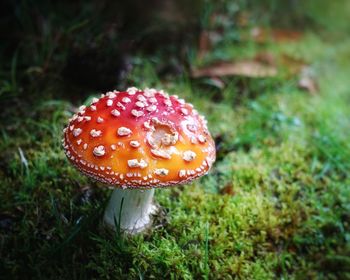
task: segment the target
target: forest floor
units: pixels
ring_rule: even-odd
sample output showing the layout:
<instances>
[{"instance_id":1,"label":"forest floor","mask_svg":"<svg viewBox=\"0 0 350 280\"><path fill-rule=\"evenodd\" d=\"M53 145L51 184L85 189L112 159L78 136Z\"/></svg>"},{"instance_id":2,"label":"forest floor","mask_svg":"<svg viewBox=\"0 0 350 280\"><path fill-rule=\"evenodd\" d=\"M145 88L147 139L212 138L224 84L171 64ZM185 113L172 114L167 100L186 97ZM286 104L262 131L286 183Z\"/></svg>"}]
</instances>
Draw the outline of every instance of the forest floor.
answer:
<instances>
[{"instance_id":1,"label":"forest floor","mask_svg":"<svg viewBox=\"0 0 350 280\"><path fill-rule=\"evenodd\" d=\"M91 92L77 101L56 97L57 84L48 85L39 98L24 103L16 95L10 108L3 108L0 141L0 264L1 278L70 279L228 279L237 277L243 279L350 279L350 45L350 37L312 31L304 31L302 36L288 40L271 40L263 44L250 40L235 45L228 43L204 54L205 59L193 62L198 69L222 57L227 61L234 61L240 58L260 63L261 59L276 68L277 74L257 76L232 75L216 78L190 79L188 72L165 82L157 77L154 62L138 64L129 75L135 86L161 88L172 94L176 94L190 102L207 118L209 129L215 139L217 147L217 161L208 175L189 185L156 190L155 198L162 208L162 215L156 219L154 229L147 233L134 236L112 234L104 229L101 222L103 211L111 191L82 175L69 164L61 147L62 129L80 102L88 102L96 93ZM13 66L11 78L6 86L16 87L16 70ZM301 87L300 78L307 78L307 86Z\"/></svg>"}]
</instances>

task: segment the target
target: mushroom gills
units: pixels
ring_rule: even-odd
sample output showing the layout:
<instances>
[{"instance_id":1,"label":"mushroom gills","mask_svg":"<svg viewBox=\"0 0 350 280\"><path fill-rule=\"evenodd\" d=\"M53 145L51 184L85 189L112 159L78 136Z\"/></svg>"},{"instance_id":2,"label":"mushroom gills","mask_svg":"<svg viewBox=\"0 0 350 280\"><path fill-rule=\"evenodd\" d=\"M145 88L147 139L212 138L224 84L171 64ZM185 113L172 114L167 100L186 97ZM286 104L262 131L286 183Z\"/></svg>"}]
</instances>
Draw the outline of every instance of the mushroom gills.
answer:
<instances>
[{"instance_id":1,"label":"mushroom gills","mask_svg":"<svg viewBox=\"0 0 350 280\"><path fill-rule=\"evenodd\" d=\"M117 227L126 232L133 233L137 233L142 231L146 228L151 225L152 221L151 215L155 213L157 209L153 203L154 189L141 190L139 189L115 189L112 194L104 214L104 222L109 226L113 228Z\"/></svg>"}]
</instances>

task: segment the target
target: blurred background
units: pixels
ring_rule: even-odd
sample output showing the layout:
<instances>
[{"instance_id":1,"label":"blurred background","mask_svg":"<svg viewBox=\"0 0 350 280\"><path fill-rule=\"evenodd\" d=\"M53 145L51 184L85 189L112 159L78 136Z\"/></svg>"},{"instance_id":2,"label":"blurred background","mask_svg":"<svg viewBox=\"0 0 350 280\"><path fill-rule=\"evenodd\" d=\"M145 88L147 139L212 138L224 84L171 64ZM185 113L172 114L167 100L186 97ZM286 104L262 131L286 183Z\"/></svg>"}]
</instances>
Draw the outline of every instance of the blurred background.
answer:
<instances>
[{"instance_id":1,"label":"blurred background","mask_svg":"<svg viewBox=\"0 0 350 280\"><path fill-rule=\"evenodd\" d=\"M334 35L349 28L346 15L349 8L348 1L302 1L296 0L280 1L272 0L258 1L250 0L224 1L196 0L191 2L166 0L162 1L153 0L146 5L143 1L136 0L124 1L8 1L1 2L1 58L1 78L0 99L5 100L22 93L29 98L28 94L23 93L27 87L31 87L30 93L43 91L48 85L55 83L55 95L73 98L93 92L125 87L130 84L139 84L143 82L141 77L132 77L132 73L138 68L153 67L159 79L173 78L190 72L192 67L210 60L225 60L224 47L245 44L254 41L264 44L274 39L280 40L297 39L305 28L316 30L324 29L331 30ZM266 27L271 27L276 34L269 34Z\"/></svg>"},{"instance_id":2,"label":"blurred background","mask_svg":"<svg viewBox=\"0 0 350 280\"><path fill-rule=\"evenodd\" d=\"M0 279L295 279L350 279L350 109L350 0L304 0L171 0L85 1L2 0L0 7ZM156 218L153 232L140 236L112 236L100 227L102 211L111 192L83 176L66 161L60 142L63 127L81 104L88 104L92 97L113 89L123 90L130 86L159 88L180 96L192 103L209 120L209 128L216 142L217 161L209 175L191 185L157 191L156 198L162 206L162 214Z\"/></svg>"}]
</instances>

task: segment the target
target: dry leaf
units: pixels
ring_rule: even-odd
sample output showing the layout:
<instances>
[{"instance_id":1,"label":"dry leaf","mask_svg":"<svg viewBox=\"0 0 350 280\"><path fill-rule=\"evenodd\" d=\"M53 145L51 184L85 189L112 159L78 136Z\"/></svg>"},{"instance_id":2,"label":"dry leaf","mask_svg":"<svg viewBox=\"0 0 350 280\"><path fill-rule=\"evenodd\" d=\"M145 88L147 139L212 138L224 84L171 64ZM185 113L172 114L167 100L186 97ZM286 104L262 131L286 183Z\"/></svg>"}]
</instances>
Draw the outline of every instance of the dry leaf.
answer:
<instances>
[{"instance_id":1,"label":"dry leaf","mask_svg":"<svg viewBox=\"0 0 350 280\"><path fill-rule=\"evenodd\" d=\"M248 59L234 62L222 62L216 63L212 65L197 69L192 69L192 77L196 78L203 77L211 77L234 76L241 76L254 78L273 77L277 75L277 69L275 66L260 62L253 59Z\"/></svg>"},{"instance_id":2,"label":"dry leaf","mask_svg":"<svg viewBox=\"0 0 350 280\"><path fill-rule=\"evenodd\" d=\"M307 68L307 64L304 60L297 58L291 56L286 54L282 54L280 57L280 64L286 68L288 73L293 76L300 73L306 66Z\"/></svg>"},{"instance_id":3,"label":"dry leaf","mask_svg":"<svg viewBox=\"0 0 350 280\"><path fill-rule=\"evenodd\" d=\"M222 35L219 33L215 31L211 31L203 30L200 34L199 38L198 49L198 58L201 59L210 51L217 42L221 40Z\"/></svg>"},{"instance_id":4,"label":"dry leaf","mask_svg":"<svg viewBox=\"0 0 350 280\"><path fill-rule=\"evenodd\" d=\"M300 40L303 35L301 32L293 30L279 29L268 29L260 27L254 27L250 32L250 36L252 40L258 43L265 43L270 41L277 42L295 42Z\"/></svg>"},{"instance_id":5,"label":"dry leaf","mask_svg":"<svg viewBox=\"0 0 350 280\"><path fill-rule=\"evenodd\" d=\"M300 89L305 91L311 94L316 94L319 90L319 86L314 73L310 67L305 67L301 72L300 78L298 82L298 86Z\"/></svg>"},{"instance_id":6,"label":"dry leaf","mask_svg":"<svg viewBox=\"0 0 350 280\"><path fill-rule=\"evenodd\" d=\"M225 88L225 82L221 79L217 77L210 77L202 82L204 82L204 84L205 84L221 90Z\"/></svg>"},{"instance_id":7,"label":"dry leaf","mask_svg":"<svg viewBox=\"0 0 350 280\"><path fill-rule=\"evenodd\" d=\"M220 194L234 196L235 194L235 192L233 188L232 184L228 184L226 185L220 190Z\"/></svg>"},{"instance_id":8,"label":"dry leaf","mask_svg":"<svg viewBox=\"0 0 350 280\"><path fill-rule=\"evenodd\" d=\"M260 52L255 55L254 60L258 62L264 63L264 64L273 66L276 65L276 59L274 55L270 52Z\"/></svg>"},{"instance_id":9,"label":"dry leaf","mask_svg":"<svg viewBox=\"0 0 350 280\"><path fill-rule=\"evenodd\" d=\"M209 33L208 31L203 30L200 35L199 38L198 54L198 58L200 59L204 57L206 53L208 53L211 48L211 43Z\"/></svg>"}]
</instances>

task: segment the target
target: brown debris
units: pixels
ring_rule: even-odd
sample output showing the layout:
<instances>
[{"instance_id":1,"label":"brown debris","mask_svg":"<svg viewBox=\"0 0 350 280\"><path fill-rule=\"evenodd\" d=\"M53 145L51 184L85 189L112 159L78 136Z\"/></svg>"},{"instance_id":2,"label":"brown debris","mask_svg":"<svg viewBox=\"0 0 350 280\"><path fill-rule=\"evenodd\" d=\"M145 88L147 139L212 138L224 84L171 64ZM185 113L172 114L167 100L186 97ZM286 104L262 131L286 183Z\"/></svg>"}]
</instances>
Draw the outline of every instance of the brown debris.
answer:
<instances>
[{"instance_id":1,"label":"brown debris","mask_svg":"<svg viewBox=\"0 0 350 280\"><path fill-rule=\"evenodd\" d=\"M299 82L298 80L298 85L299 89L303 90L313 95L319 92L319 86L315 75L310 67L305 67L301 72Z\"/></svg>"},{"instance_id":2,"label":"brown debris","mask_svg":"<svg viewBox=\"0 0 350 280\"><path fill-rule=\"evenodd\" d=\"M199 37L198 48L198 59L202 59L206 54L210 52L215 44L219 41L222 36L221 34L215 31L212 31L204 30L200 33Z\"/></svg>"},{"instance_id":3,"label":"brown debris","mask_svg":"<svg viewBox=\"0 0 350 280\"><path fill-rule=\"evenodd\" d=\"M228 195L233 196L235 195L235 192L233 188L232 184L228 183L230 184L225 185L224 188L223 187L220 191L220 194L224 195Z\"/></svg>"},{"instance_id":4,"label":"brown debris","mask_svg":"<svg viewBox=\"0 0 350 280\"><path fill-rule=\"evenodd\" d=\"M275 42L294 42L299 41L302 37L303 35L304 34L298 31L285 29L269 29L260 27L256 27L250 30L250 37L254 42L261 43L265 43L270 41Z\"/></svg>"},{"instance_id":5,"label":"brown debris","mask_svg":"<svg viewBox=\"0 0 350 280\"><path fill-rule=\"evenodd\" d=\"M219 62L202 68L192 69L192 77L196 78L205 77L211 77L234 76L239 76L256 78L273 77L277 75L277 70L276 66L266 64L254 59L247 59L233 62Z\"/></svg>"},{"instance_id":6,"label":"brown debris","mask_svg":"<svg viewBox=\"0 0 350 280\"><path fill-rule=\"evenodd\" d=\"M276 58L274 54L270 52L260 52L256 54L254 58L255 61L260 62L267 65L271 65L272 66L277 65L276 60Z\"/></svg>"},{"instance_id":7,"label":"brown debris","mask_svg":"<svg viewBox=\"0 0 350 280\"><path fill-rule=\"evenodd\" d=\"M198 55L198 58L201 59L205 56L206 52L207 54L211 48L211 43L209 35L209 32L204 30L205 31L202 31L199 37Z\"/></svg>"},{"instance_id":8,"label":"brown debris","mask_svg":"<svg viewBox=\"0 0 350 280\"><path fill-rule=\"evenodd\" d=\"M288 74L293 76L298 74L309 64L302 59L291 56L287 54L282 54L279 59L280 64L286 68L288 73Z\"/></svg>"}]
</instances>

